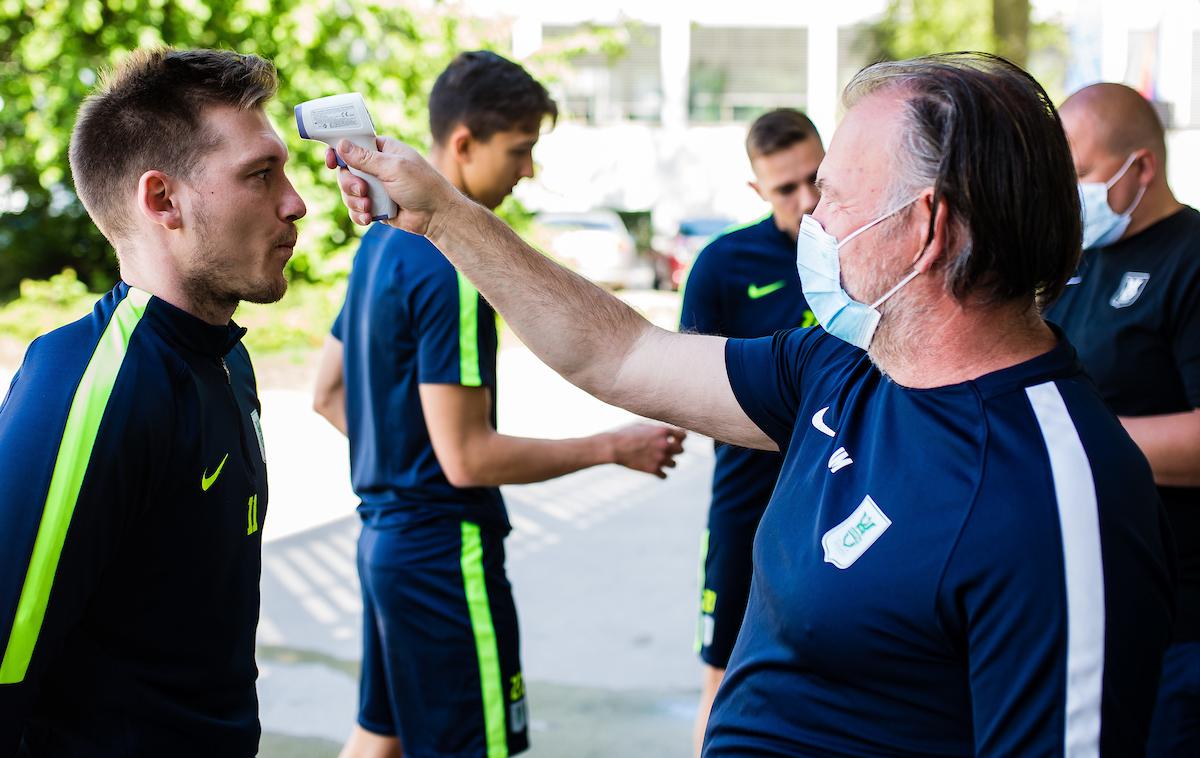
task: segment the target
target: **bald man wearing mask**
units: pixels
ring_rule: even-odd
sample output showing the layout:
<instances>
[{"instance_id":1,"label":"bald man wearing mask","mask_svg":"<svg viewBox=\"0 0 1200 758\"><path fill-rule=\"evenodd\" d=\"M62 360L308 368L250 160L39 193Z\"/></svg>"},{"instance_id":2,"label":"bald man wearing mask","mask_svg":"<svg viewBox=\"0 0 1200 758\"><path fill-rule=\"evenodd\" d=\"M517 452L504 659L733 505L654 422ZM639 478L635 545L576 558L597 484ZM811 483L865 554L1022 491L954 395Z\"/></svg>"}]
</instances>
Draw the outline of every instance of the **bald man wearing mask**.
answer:
<instances>
[{"instance_id":1,"label":"bald man wearing mask","mask_svg":"<svg viewBox=\"0 0 1200 758\"><path fill-rule=\"evenodd\" d=\"M1059 109L1080 183L1084 217L1083 255L1079 269L1059 299L1046 310L1046 319L1062 326L1104 398L1149 461L1175 537L1179 564L1179 594L1171 645L1166 655L1148 749L1149 757L1200 756L1200 409L1200 213L1178 201L1167 183L1164 129L1152 106L1138 92L1123 85L1103 83L1087 87L1070 96Z\"/></svg>"}]
</instances>

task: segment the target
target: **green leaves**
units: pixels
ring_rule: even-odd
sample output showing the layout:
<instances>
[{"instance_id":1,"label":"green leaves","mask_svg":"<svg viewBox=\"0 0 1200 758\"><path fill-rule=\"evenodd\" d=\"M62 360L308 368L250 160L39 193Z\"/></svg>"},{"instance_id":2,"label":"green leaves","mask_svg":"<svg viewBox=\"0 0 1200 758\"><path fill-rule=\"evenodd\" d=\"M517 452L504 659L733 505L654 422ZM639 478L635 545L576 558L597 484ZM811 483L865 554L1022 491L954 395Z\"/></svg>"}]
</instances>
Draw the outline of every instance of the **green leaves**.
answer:
<instances>
[{"instance_id":1,"label":"green leaves","mask_svg":"<svg viewBox=\"0 0 1200 758\"><path fill-rule=\"evenodd\" d=\"M266 110L292 152L287 171L310 209L291 266L292 278L319 279L345 266L324 264L335 252L355 242L357 232L340 203L333 174L325 169L322 146L298 139L291 110L298 102L343 91L362 91L380 131L427 148L426 98L435 78L457 51L482 47L497 48L501 31L480 22L465 21L436 6L432 10L399 7L394 3L333 0L0 0L0 193L29 198L22 210L0 214L0 300L14 295L21 278L49 276L70 265L92 289L106 289L116 278L115 258L71 192L67 148L76 110L103 70L120 61L130 50L163 44L182 48L211 47L257 54L273 60L279 72L280 90ZM0 207L12 207L6 198L0 197Z\"/></svg>"}]
</instances>

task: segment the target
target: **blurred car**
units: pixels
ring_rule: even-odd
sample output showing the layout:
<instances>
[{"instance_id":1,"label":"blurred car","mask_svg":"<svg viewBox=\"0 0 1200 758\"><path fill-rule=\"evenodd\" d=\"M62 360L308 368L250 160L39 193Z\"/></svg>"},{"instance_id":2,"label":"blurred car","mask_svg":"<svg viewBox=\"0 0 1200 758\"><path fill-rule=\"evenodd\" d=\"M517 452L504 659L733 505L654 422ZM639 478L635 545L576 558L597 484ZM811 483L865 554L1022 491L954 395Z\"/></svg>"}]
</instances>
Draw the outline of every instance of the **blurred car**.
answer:
<instances>
[{"instance_id":1,"label":"blurred car","mask_svg":"<svg viewBox=\"0 0 1200 758\"><path fill-rule=\"evenodd\" d=\"M537 242L551 257L597 284L615 289L649 287L653 278L653 269L639 258L634 239L617 213L610 210L595 210L578 213L546 212L536 215L534 236Z\"/></svg>"},{"instance_id":2,"label":"blurred car","mask_svg":"<svg viewBox=\"0 0 1200 758\"><path fill-rule=\"evenodd\" d=\"M677 232L660 246L659 254L656 259L656 286L661 289L679 290L688 270L701 249L718 234L733 225L733 220L720 217L690 217L680 221Z\"/></svg>"}]
</instances>

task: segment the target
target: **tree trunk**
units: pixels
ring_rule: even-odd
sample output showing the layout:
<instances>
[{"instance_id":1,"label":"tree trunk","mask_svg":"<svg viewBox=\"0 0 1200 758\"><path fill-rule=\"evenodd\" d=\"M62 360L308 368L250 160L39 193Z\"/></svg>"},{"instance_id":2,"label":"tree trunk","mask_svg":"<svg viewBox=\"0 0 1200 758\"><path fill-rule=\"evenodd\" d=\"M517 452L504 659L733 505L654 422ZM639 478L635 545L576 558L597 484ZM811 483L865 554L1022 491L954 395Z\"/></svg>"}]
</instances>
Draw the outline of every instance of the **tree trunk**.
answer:
<instances>
[{"instance_id":1,"label":"tree trunk","mask_svg":"<svg viewBox=\"0 0 1200 758\"><path fill-rule=\"evenodd\" d=\"M995 49L998 54L1023 67L1028 65L1030 14L1030 0L993 0L993 32L995 40Z\"/></svg>"}]
</instances>

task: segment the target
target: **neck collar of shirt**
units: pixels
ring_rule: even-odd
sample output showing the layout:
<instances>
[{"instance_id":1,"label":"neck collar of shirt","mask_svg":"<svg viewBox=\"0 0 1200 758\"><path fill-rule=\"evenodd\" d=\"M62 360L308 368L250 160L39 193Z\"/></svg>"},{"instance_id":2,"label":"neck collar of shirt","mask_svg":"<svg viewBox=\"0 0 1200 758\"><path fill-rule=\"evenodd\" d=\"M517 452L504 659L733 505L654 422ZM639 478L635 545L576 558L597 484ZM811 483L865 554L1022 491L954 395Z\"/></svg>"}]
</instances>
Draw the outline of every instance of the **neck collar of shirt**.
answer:
<instances>
[{"instance_id":1,"label":"neck collar of shirt","mask_svg":"<svg viewBox=\"0 0 1200 758\"><path fill-rule=\"evenodd\" d=\"M984 375L971 382L984 398L996 396L1017 389L1081 373L1083 369L1075 350L1067 340L1064 333L1057 325L1047 322L1057 341L1055 346L1049 351L1021 363Z\"/></svg>"},{"instance_id":2,"label":"neck collar of shirt","mask_svg":"<svg viewBox=\"0 0 1200 758\"><path fill-rule=\"evenodd\" d=\"M774 233L778 240L784 247L788 248L789 252L794 253L796 243L787 232L779 228L777 224L775 215L772 213L767 216L763 223L769 227L770 231Z\"/></svg>"},{"instance_id":3,"label":"neck collar of shirt","mask_svg":"<svg viewBox=\"0 0 1200 758\"><path fill-rule=\"evenodd\" d=\"M1096 253L1119 253L1128 249L1135 250L1160 244L1179 234L1188 234L1185 224L1189 216L1197 212L1189 206L1183 204L1181 208L1133 234L1104 246L1083 251L1082 259L1086 260Z\"/></svg>"},{"instance_id":4,"label":"neck collar of shirt","mask_svg":"<svg viewBox=\"0 0 1200 758\"><path fill-rule=\"evenodd\" d=\"M239 343L247 330L232 321L225 325L212 325L152 294L146 312L146 317L152 319L161 329L168 338L187 348L208 356L223 358ZM123 297L133 288L122 281L118 286Z\"/></svg>"}]
</instances>

